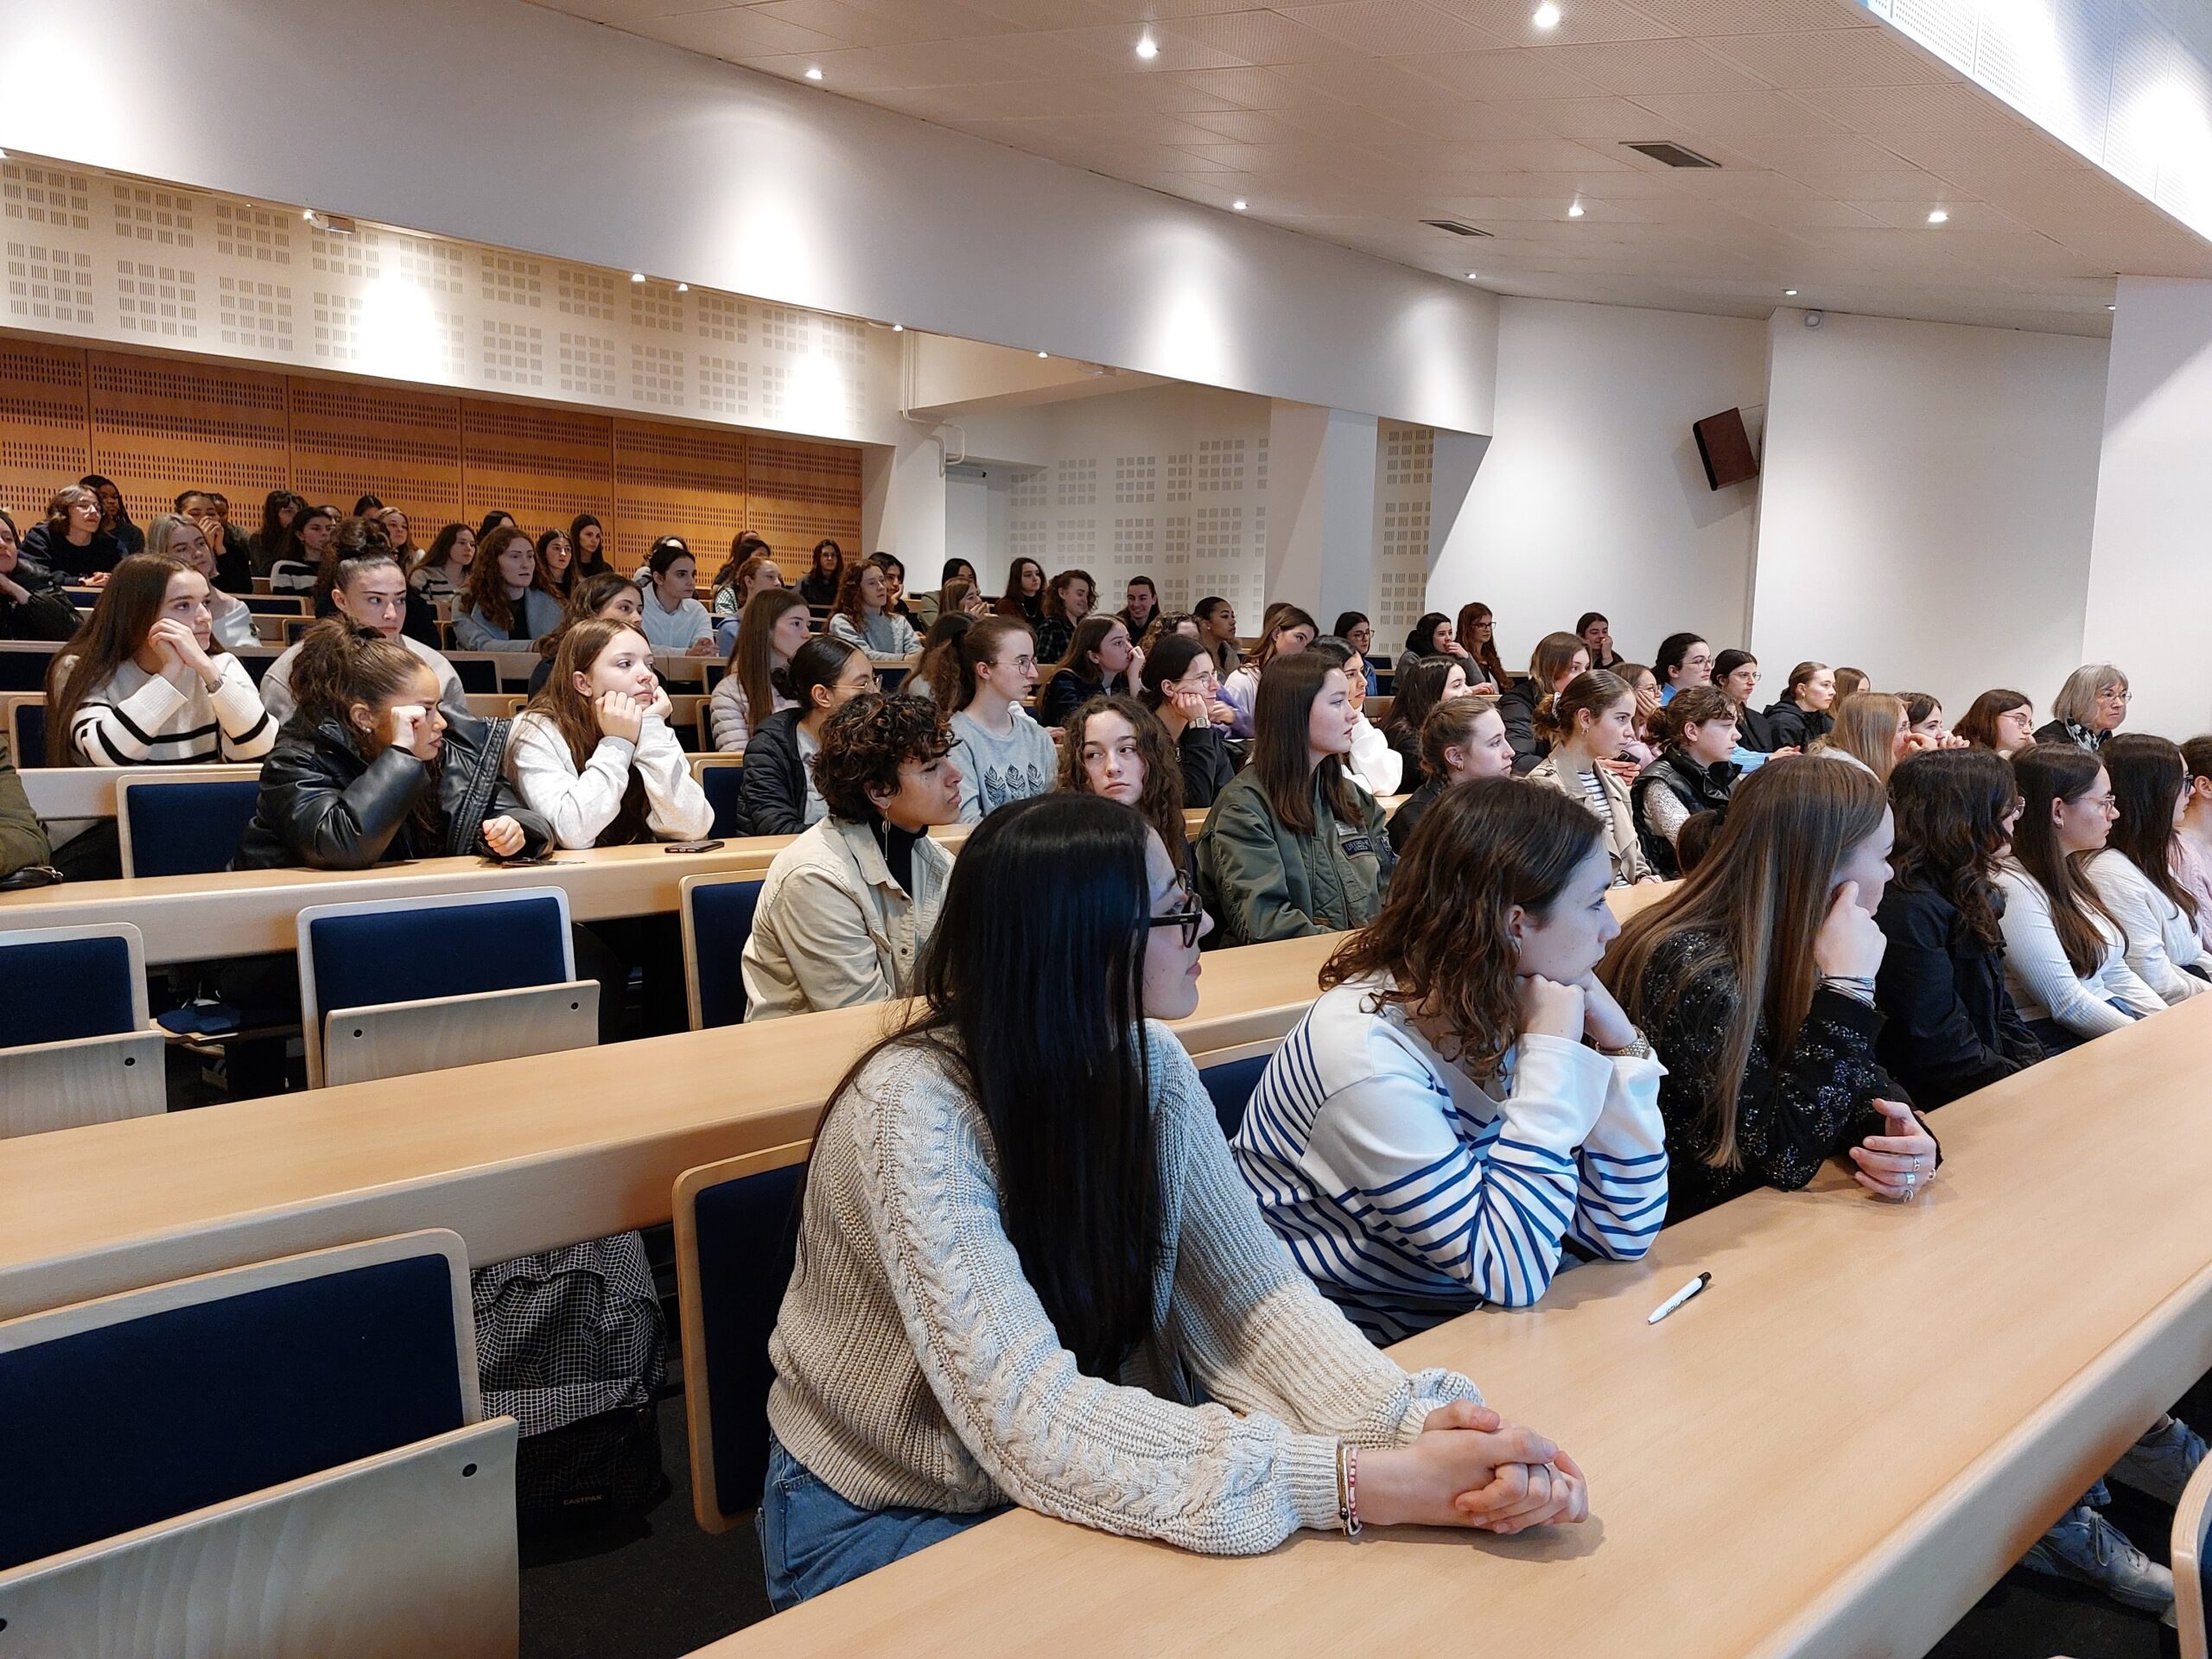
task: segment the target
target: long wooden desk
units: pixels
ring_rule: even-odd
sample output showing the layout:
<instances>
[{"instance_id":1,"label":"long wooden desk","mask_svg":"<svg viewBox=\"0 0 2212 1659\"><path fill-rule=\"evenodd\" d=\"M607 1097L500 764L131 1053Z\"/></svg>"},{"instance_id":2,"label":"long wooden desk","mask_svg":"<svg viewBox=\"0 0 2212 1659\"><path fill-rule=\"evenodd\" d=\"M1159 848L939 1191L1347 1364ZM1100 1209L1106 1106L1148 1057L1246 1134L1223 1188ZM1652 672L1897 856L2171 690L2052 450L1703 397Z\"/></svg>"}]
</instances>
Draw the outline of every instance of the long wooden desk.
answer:
<instances>
[{"instance_id":1,"label":"long wooden desk","mask_svg":"<svg viewBox=\"0 0 2212 1659\"><path fill-rule=\"evenodd\" d=\"M2212 1236L2203 1222L2212 1151L2201 1062L2212 1039L2212 999L2201 999L1978 1093L1935 1116L1946 1160L1941 1179L1911 1207L1879 1205L1833 1172L1806 1193L1758 1192L1666 1230L1645 1263L1584 1266L1561 1275L1537 1309L1465 1316L1393 1350L1402 1363L1462 1369L1503 1412L1557 1437L1589 1473L1593 1516L1586 1526L1506 1540L1411 1529L1361 1540L1306 1534L1258 1560L1207 1560L1016 1512L700 1651L714 1659L877 1652L958 1659L1043 1652L1224 1656L1310 1653L1627 1656L1658 1659L1787 1655L1849 1659L1924 1653L2165 1405L2212 1364ZM1645 1317L1668 1294L1706 1269L1713 1287L1656 1328Z\"/></svg>"}]
</instances>

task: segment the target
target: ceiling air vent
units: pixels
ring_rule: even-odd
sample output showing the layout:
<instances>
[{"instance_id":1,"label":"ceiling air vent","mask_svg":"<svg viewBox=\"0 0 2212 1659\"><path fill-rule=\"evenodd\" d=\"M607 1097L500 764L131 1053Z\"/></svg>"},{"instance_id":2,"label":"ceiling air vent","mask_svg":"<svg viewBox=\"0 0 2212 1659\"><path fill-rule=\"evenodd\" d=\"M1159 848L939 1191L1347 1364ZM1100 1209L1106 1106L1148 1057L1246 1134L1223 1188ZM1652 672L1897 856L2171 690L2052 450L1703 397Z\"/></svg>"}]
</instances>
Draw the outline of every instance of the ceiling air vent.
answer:
<instances>
[{"instance_id":1,"label":"ceiling air vent","mask_svg":"<svg viewBox=\"0 0 2212 1659\"><path fill-rule=\"evenodd\" d=\"M1689 168L1718 168L1720 164L1708 157L1669 141L1627 141L1624 146L1670 167Z\"/></svg>"},{"instance_id":2,"label":"ceiling air vent","mask_svg":"<svg viewBox=\"0 0 2212 1659\"><path fill-rule=\"evenodd\" d=\"M1491 238L1493 233L1455 220L1435 219L1421 221L1427 226L1462 238Z\"/></svg>"}]
</instances>

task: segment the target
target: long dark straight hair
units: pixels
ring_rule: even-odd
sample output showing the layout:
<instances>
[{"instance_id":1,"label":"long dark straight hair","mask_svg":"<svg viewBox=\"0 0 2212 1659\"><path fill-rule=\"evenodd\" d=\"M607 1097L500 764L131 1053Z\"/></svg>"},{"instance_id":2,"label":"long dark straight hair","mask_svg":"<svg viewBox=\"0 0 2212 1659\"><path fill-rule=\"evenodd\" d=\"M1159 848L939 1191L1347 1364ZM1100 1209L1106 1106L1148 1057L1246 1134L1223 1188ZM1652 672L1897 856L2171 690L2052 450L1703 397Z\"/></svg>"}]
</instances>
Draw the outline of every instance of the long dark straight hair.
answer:
<instances>
[{"instance_id":1,"label":"long dark straight hair","mask_svg":"<svg viewBox=\"0 0 2212 1659\"><path fill-rule=\"evenodd\" d=\"M2078 867L2078 861L2062 849L2050 813L2055 802L2075 803L2089 790L2104 766L2101 758L2069 742L2037 744L2013 757L2012 766L2024 807L2012 836L2013 858L2048 897L2054 929L2069 963L2077 976L2094 972L2111 947L2094 918L2113 918Z\"/></svg>"},{"instance_id":2,"label":"long dark straight hair","mask_svg":"<svg viewBox=\"0 0 2212 1659\"><path fill-rule=\"evenodd\" d=\"M2107 768L2120 816L2110 832L2109 845L2132 861L2153 887L2176 905L2193 926L2197 914L2195 896L2174 877L2171 860L2176 803L2190 781L2190 772L2180 747L2166 738L2149 734L2119 733L2111 737L2099 754Z\"/></svg>"},{"instance_id":3,"label":"long dark straight hair","mask_svg":"<svg viewBox=\"0 0 2212 1659\"><path fill-rule=\"evenodd\" d=\"M1343 671L1325 656L1301 652L1276 658L1274 667L1262 677L1255 706L1252 770L1278 819L1295 833L1310 836L1317 830L1313 804L1316 784L1325 806L1339 822L1355 828L1363 821L1340 755L1325 754L1316 767L1310 765L1308 736L1312 707L1323 690L1327 674Z\"/></svg>"},{"instance_id":4,"label":"long dark straight hair","mask_svg":"<svg viewBox=\"0 0 2212 1659\"><path fill-rule=\"evenodd\" d=\"M1162 1207L1150 1103L1152 1081L1142 1032L1141 972L1150 915L1147 823L1134 810L1096 796L1058 791L1017 801L989 815L969 838L954 866L936 927L918 969L915 1009L901 1028L863 1054L831 1096L833 1112L877 1055L897 1046L929 1048L975 1101L991 1136L1003 1228L1058 1337L1087 1375L1111 1378L1153 1328L1153 1283L1161 1253ZM1018 906L1003 902L1010 892L1029 895Z\"/></svg>"},{"instance_id":5,"label":"long dark straight hair","mask_svg":"<svg viewBox=\"0 0 2212 1659\"><path fill-rule=\"evenodd\" d=\"M1994 899L1995 860L2008 839L2002 823L2017 795L2011 766L1990 749L1932 750L1907 757L1892 772L1889 785L1895 820L1892 865L1897 884L1934 892L1949 901L1976 939L1990 950L2002 949L2001 927Z\"/></svg>"}]
</instances>

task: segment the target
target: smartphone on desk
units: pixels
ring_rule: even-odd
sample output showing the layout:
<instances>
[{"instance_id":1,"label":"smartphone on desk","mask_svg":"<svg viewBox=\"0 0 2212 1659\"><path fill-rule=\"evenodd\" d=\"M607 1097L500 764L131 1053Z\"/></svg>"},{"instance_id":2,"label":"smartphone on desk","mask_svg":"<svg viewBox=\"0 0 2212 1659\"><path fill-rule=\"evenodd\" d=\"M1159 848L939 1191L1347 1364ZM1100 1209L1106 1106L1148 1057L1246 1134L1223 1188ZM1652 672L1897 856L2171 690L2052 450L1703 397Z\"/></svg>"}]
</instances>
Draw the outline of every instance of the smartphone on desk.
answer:
<instances>
[{"instance_id":1,"label":"smartphone on desk","mask_svg":"<svg viewBox=\"0 0 2212 1659\"><path fill-rule=\"evenodd\" d=\"M666 843L662 849L664 853L673 855L688 855L704 854L722 849L726 843L721 838L706 841Z\"/></svg>"}]
</instances>

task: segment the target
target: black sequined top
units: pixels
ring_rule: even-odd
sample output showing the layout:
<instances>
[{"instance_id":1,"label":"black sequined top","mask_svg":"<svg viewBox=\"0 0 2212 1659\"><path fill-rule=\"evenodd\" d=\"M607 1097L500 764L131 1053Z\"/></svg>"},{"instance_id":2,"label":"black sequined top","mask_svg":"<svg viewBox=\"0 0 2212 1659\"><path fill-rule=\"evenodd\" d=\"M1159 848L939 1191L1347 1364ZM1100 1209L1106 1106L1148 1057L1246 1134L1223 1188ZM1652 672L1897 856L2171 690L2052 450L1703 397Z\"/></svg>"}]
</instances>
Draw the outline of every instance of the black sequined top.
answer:
<instances>
[{"instance_id":1,"label":"black sequined top","mask_svg":"<svg viewBox=\"0 0 2212 1659\"><path fill-rule=\"evenodd\" d=\"M1808 1015L1789 1050L1777 1058L1763 1027L1753 1038L1738 1098L1738 1165L1715 1169L1707 1160L1714 1142L1706 1109L1738 993L1732 962L1717 936L1691 931L1667 941L1656 950L1646 970L1641 1007L1630 1011L1668 1068L1659 1094L1669 1164L1669 1225L1764 1185L1792 1191L1809 1184L1823 1162L1870 1135L1888 1133L1888 1121L1872 1103L1876 1098L1909 1099L1874 1059L1874 1045L1885 1018L1875 1007L1835 990L1816 988Z\"/></svg>"}]
</instances>

